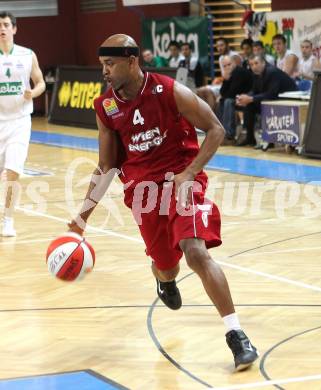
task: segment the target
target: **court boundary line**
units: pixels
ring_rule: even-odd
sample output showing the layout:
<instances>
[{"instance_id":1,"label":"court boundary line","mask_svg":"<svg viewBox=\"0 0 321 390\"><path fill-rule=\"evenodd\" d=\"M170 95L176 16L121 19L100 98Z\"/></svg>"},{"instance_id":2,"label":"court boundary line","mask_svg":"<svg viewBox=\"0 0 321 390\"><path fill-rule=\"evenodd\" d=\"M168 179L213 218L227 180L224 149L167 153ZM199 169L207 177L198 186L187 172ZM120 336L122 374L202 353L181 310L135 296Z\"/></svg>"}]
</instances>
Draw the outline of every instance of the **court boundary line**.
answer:
<instances>
[{"instance_id":1,"label":"court boundary line","mask_svg":"<svg viewBox=\"0 0 321 390\"><path fill-rule=\"evenodd\" d=\"M47 307L12 309L0 309L0 313L20 312L47 311L54 311L77 310L81 310L108 309L106 310L113 309L149 309L151 305L149 304L137 304L135 305L105 305L97 306L63 307ZM237 304L237 303L233 305L236 307L254 308L255 309L258 307L273 308L277 308L281 307L286 308L290 308L294 307L301 308L310 308L321 307L321 304L272 304ZM212 304L182 304L182 307L187 308L212 308L215 306ZM155 307L168 310L163 304L156 305Z\"/></svg>"},{"instance_id":2,"label":"court boundary line","mask_svg":"<svg viewBox=\"0 0 321 390\"><path fill-rule=\"evenodd\" d=\"M53 240L55 237L54 235L53 237L47 238L35 239L31 239L17 240L13 237L5 240L4 241L0 241L0 246L3 245L10 245L31 244L40 242L44 242ZM88 235L87 238L89 237L89 239L93 238L104 237L107 235L103 233L100 234Z\"/></svg>"},{"instance_id":3,"label":"court boundary line","mask_svg":"<svg viewBox=\"0 0 321 390\"><path fill-rule=\"evenodd\" d=\"M277 343L265 352L260 361L260 367L259 365L260 371L261 373L266 380L271 380L271 379L267 373L264 366L268 356L270 355L272 351L279 347L281 345L286 343L291 340L304 334L312 332L316 330L320 330L321 326L317 326L319 327L314 327L297 333L284 339ZM279 387L279 383L273 385L280 390L284 390L280 385ZM320 374L320 378L321 380L321 376ZM285 383L287 382L282 382Z\"/></svg>"},{"instance_id":4,"label":"court boundary line","mask_svg":"<svg viewBox=\"0 0 321 390\"><path fill-rule=\"evenodd\" d=\"M281 379L273 380L269 380L257 382L251 382L247 384L234 385L221 387L213 387L210 389L215 390L235 390L246 389L271 386L271 385L276 386L279 384L295 383L311 381L316 380L321 380L321 374L318 374L314 375L299 377L292 377Z\"/></svg>"},{"instance_id":5,"label":"court boundary line","mask_svg":"<svg viewBox=\"0 0 321 390\"><path fill-rule=\"evenodd\" d=\"M321 287L316 286L297 281L283 277L274 275L264 272L259 271L246 267L235 265L235 264L222 261L224 259L229 259L250 251L266 246L285 241L292 240L298 238L298 236L292 237L279 241L274 242L250 249L222 258L216 258L215 261L219 264L223 265L229 268L233 268L241 271L250 273L265 277L269 279L276 280L308 289L317 291L321 293ZM113 231L95 227L87 224L86 229L90 231L107 234L107 236L111 236L120 238L142 244L145 242L140 238L133 237L125 234L119 233ZM24 207L17 206L16 209L25 213L54 220L66 224L71 221L66 219L49 214L23 208ZM320 234L321 232L315 232L303 235L302 237L316 234Z\"/></svg>"}]
</instances>

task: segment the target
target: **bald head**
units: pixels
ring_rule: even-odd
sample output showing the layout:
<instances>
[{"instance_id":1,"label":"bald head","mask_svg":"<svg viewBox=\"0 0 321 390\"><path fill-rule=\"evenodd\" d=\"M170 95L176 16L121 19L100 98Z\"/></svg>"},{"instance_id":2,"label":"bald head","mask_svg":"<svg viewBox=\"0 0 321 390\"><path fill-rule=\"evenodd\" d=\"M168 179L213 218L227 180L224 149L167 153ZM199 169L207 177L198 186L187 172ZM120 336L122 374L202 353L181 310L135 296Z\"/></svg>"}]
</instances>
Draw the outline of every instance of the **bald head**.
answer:
<instances>
[{"instance_id":1,"label":"bald head","mask_svg":"<svg viewBox=\"0 0 321 390\"><path fill-rule=\"evenodd\" d=\"M236 63L232 56L225 55L222 59L222 63L221 61L223 72L223 77L229 77L231 73L235 68L236 67Z\"/></svg>"},{"instance_id":2,"label":"bald head","mask_svg":"<svg viewBox=\"0 0 321 390\"><path fill-rule=\"evenodd\" d=\"M133 89L136 93L137 85L140 86L144 76L139 66L139 48L133 38L124 34L116 34L109 37L103 42L98 51L99 59L103 67L103 72L104 78L112 87L116 91L123 91L123 96L133 96Z\"/></svg>"},{"instance_id":3,"label":"bald head","mask_svg":"<svg viewBox=\"0 0 321 390\"><path fill-rule=\"evenodd\" d=\"M101 46L104 47L138 47L138 46L134 39L131 37L127 35L123 34L114 34L106 39L102 44Z\"/></svg>"},{"instance_id":4,"label":"bald head","mask_svg":"<svg viewBox=\"0 0 321 390\"><path fill-rule=\"evenodd\" d=\"M222 59L222 62L223 66L226 65L233 65L235 68L236 64L235 60L233 56L225 55L224 55Z\"/></svg>"}]
</instances>

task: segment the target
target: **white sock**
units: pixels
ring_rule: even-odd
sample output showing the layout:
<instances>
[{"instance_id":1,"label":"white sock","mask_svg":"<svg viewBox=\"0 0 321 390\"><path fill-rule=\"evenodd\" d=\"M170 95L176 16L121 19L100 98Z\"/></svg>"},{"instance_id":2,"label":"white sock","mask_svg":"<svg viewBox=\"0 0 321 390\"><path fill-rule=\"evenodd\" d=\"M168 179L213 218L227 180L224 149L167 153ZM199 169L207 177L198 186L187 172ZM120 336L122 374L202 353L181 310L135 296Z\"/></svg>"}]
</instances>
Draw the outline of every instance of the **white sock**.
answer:
<instances>
[{"instance_id":1,"label":"white sock","mask_svg":"<svg viewBox=\"0 0 321 390\"><path fill-rule=\"evenodd\" d=\"M223 317L223 320L226 327L227 331L228 332L232 330L240 330L241 328L237 313L233 313Z\"/></svg>"}]
</instances>

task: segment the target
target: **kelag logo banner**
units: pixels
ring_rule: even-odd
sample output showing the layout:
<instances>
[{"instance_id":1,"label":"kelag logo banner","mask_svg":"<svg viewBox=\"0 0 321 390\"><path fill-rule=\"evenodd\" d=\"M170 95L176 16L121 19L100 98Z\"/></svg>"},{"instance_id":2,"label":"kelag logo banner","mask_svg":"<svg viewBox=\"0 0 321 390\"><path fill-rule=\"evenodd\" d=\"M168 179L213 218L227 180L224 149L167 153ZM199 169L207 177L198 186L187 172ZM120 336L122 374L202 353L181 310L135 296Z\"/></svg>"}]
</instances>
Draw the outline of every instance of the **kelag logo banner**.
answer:
<instances>
[{"instance_id":1,"label":"kelag logo banner","mask_svg":"<svg viewBox=\"0 0 321 390\"><path fill-rule=\"evenodd\" d=\"M156 56L161 56L168 59L170 54L168 50L168 45L171 40L175 40L180 43L187 42L191 43L193 48L193 52L199 59L202 65L206 68L208 63L208 20L204 17L171 17L173 18L159 19L147 19L143 21L143 38L142 47L145 49L151 49Z\"/></svg>"},{"instance_id":2,"label":"kelag logo banner","mask_svg":"<svg viewBox=\"0 0 321 390\"><path fill-rule=\"evenodd\" d=\"M51 103L51 107L49 117L49 122L53 123L92 128L96 128L96 118L93 104L94 100L103 93L105 87L102 78L101 68L93 68L74 66L64 66L58 68L57 72L55 85Z\"/></svg>"}]
</instances>

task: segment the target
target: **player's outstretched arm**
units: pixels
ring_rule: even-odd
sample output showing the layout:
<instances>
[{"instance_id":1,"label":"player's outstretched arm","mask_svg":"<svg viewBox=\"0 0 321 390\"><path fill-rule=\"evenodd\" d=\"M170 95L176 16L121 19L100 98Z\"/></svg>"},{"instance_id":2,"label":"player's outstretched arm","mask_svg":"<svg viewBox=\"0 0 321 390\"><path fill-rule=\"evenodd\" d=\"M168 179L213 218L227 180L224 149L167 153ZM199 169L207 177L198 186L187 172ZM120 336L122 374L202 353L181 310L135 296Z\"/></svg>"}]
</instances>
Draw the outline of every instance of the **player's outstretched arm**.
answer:
<instances>
[{"instance_id":1,"label":"player's outstretched arm","mask_svg":"<svg viewBox=\"0 0 321 390\"><path fill-rule=\"evenodd\" d=\"M98 138L99 140L99 160L96 168L93 173L90 184L81 209L77 217L68 225L71 231L82 234L85 229L87 221L93 211L106 192L115 174L119 172L116 167L117 157L117 139L115 133L109 129L105 127L97 115L96 118L99 134Z\"/></svg>"},{"instance_id":2,"label":"player's outstretched arm","mask_svg":"<svg viewBox=\"0 0 321 390\"><path fill-rule=\"evenodd\" d=\"M204 131L206 135L198 154L192 163L187 167L183 173L190 177L187 180L193 180L196 175L202 170L214 154L224 138L225 130L207 103L202 100L186 87L175 81L174 90L174 95L178 110L189 122L197 128Z\"/></svg>"}]
</instances>

